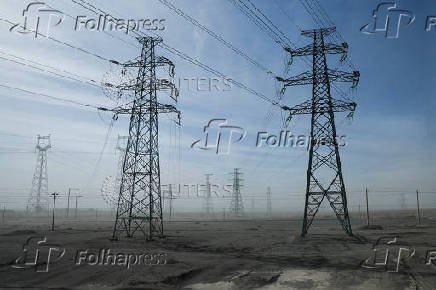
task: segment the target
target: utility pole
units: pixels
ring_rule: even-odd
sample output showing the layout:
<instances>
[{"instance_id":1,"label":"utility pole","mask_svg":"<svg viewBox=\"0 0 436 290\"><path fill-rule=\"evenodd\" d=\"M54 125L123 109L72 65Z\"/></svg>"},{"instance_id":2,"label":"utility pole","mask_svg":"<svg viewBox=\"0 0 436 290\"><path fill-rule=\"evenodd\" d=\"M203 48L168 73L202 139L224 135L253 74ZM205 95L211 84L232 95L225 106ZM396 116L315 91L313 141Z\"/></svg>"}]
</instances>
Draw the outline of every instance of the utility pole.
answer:
<instances>
[{"instance_id":1,"label":"utility pole","mask_svg":"<svg viewBox=\"0 0 436 290\"><path fill-rule=\"evenodd\" d=\"M169 193L168 191L169 197L169 218L170 222L172 218L172 207L173 209L172 201L173 197L172 184L169 184Z\"/></svg>"},{"instance_id":2,"label":"utility pole","mask_svg":"<svg viewBox=\"0 0 436 290\"><path fill-rule=\"evenodd\" d=\"M169 72L170 79L174 77L174 64L167 58L155 55L155 48L162 42L162 38L148 37L137 38L141 45L141 56L124 64L124 74L127 69L136 69L137 78L119 86L120 90L134 92L134 97L131 108L114 108L115 115L124 114L130 115L129 134L123 166L115 221L112 238L117 240L122 232L128 237L133 237L137 230L145 234L147 240L152 240L154 235L163 236L163 221L159 155L158 130L158 114L163 113L177 113L178 120L177 124L180 125L180 113L174 105L158 103L158 93L162 90L170 91L170 99L177 104L178 91L173 83L167 80L168 78L159 80L156 73L158 70L162 74Z\"/></svg>"},{"instance_id":3,"label":"utility pole","mask_svg":"<svg viewBox=\"0 0 436 290\"><path fill-rule=\"evenodd\" d=\"M51 194L53 197L53 207L52 224L52 231L54 231L55 225L55 215L56 203L56 199L59 195L59 193L55 193L57 192Z\"/></svg>"},{"instance_id":4,"label":"utility pole","mask_svg":"<svg viewBox=\"0 0 436 290\"><path fill-rule=\"evenodd\" d=\"M405 192L401 193L401 209L403 209L403 211L406 207L406 202L405 193L403 193Z\"/></svg>"},{"instance_id":5,"label":"utility pole","mask_svg":"<svg viewBox=\"0 0 436 290\"><path fill-rule=\"evenodd\" d=\"M213 207L211 198L211 189L210 176L214 175L212 174L205 174L206 178L206 182L205 199L205 211L208 216L212 213L213 209Z\"/></svg>"},{"instance_id":6,"label":"utility pole","mask_svg":"<svg viewBox=\"0 0 436 290\"><path fill-rule=\"evenodd\" d=\"M344 230L348 235L352 236L352 232L347 205L346 192L342 172L342 168L337 138L336 127L334 117L336 112L349 112L350 118L356 107L356 103L345 100L332 98L330 90L331 82L335 81L346 82L353 82L352 88L358 85L360 74L357 70L351 73L328 69L326 54L343 54L341 61L345 59L348 48L346 42L340 45L325 43L325 37L336 31L335 27L302 31L302 35L313 39L313 44L294 50L286 48L292 57L299 56L313 56L312 70L287 79L276 78L285 84L283 90L290 86L312 85L312 99L292 108L282 105L283 110L289 111L288 121L294 116L306 114L311 115L311 125L309 158L307 174L306 197L303 224L301 236L305 236L316 215L322 202L326 197Z\"/></svg>"},{"instance_id":7,"label":"utility pole","mask_svg":"<svg viewBox=\"0 0 436 290\"><path fill-rule=\"evenodd\" d=\"M417 207L417 211L418 225L422 224L421 223L420 205L419 202L419 191L417 188L416 193Z\"/></svg>"},{"instance_id":8,"label":"utility pole","mask_svg":"<svg viewBox=\"0 0 436 290\"><path fill-rule=\"evenodd\" d=\"M74 190L80 190L77 188L69 188L68 191L67 206L67 210L66 215L67 219L69 216L70 204L70 200L71 192Z\"/></svg>"},{"instance_id":9,"label":"utility pole","mask_svg":"<svg viewBox=\"0 0 436 290\"><path fill-rule=\"evenodd\" d=\"M75 217L76 221L78 217L78 198L84 197L81 195L76 195L75 198Z\"/></svg>"},{"instance_id":10,"label":"utility pole","mask_svg":"<svg viewBox=\"0 0 436 290\"><path fill-rule=\"evenodd\" d=\"M370 224L369 210L368 197L368 190L366 187L365 191L366 199L366 204L367 220L367 226L371 225Z\"/></svg>"},{"instance_id":11,"label":"utility pole","mask_svg":"<svg viewBox=\"0 0 436 290\"><path fill-rule=\"evenodd\" d=\"M28 200L27 205L30 210L35 212L40 213L44 211L48 211L49 205L48 179L47 168L47 152L51 147L50 135L46 136L42 136L38 135L36 148L37 152L37 160L33 178L32 181L32 186L30 196Z\"/></svg>"},{"instance_id":12,"label":"utility pole","mask_svg":"<svg viewBox=\"0 0 436 290\"><path fill-rule=\"evenodd\" d=\"M272 210L271 197L271 188L269 187L267 187L267 217L271 218L272 214Z\"/></svg>"},{"instance_id":13,"label":"utility pole","mask_svg":"<svg viewBox=\"0 0 436 290\"><path fill-rule=\"evenodd\" d=\"M239 172L240 168L235 168L233 174L233 186L232 195L231 206L230 210L233 215L238 217L243 216L244 212L243 202L242 200L241 191L242 183L241 185L242 179L239 177L243 174Z\"/></svg>"}]
</instances>

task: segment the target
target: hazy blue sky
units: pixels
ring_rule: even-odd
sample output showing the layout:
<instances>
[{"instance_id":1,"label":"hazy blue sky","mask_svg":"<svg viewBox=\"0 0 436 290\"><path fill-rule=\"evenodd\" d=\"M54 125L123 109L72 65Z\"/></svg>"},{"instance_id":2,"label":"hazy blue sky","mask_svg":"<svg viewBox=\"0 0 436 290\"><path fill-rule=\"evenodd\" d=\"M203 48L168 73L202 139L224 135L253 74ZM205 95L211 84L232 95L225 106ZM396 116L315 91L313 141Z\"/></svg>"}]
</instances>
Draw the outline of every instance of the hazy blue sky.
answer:
<instances>
[{"instance_id":1,"label":"hazy blue sky","mask_svg":"<svg viewBox=\"0 0 436 290\"><path fill-rule=\"evenodd\" d=\"M436 3L430 0L414 1L397 1L397 8L414 12L415 20L409 27L402 21L398 39L386 39L383 33L369 35L359 32L362 26L372 21L372 13L380 1L359 1L329 0L321 2L340 33L350 46L349 58L361 73L361 81L356 92L352 94L358 106L352 122L347 121L344 115L337 115L338 133L346 136L347 146L340 148L350 207L354 209L363 202L362 189L368 187L377 206L400 207L400 194L405 191L407 206L413 206L413 193L417 187L428 193L422 195L424 206L435 207L436 201L435 160L433 151L436 138L434 107L436 73L434 69L436 29L425 31L426 16L436 15ZM257 131L266 131L278 135L282 129L281 114L277 108L267 127L265 121L271 105L234 85L230 91L199 92L193 89L187 91L186 82L182 81L179 108L182 112L181 165L177 161L179 152L169 130L175 130L168 117L162 116L160 130L162 183L187 184L204 183L204 173L213 173L212 182L226 184L234 167L240 167L245 176L244 201L247 209L254 198L257 210L263 210L267 185L272 187L274 208L303 209L308 153L300 148L255 148ZM115 153L117 135L126 135L129 120L122 116L109 132L110 115L86 108L0 87L1 104L0 109L0 203L8 201L10 207L23 207L29 193L36 160L34 149L37 134L51 134L53 147L48 155L49 191L60 191L64 197L68 187L80 187L87 207L107 207L100 195L100 188L105 176L115 175L118 157ZM271 98L275 98L275 81L268 75L202 31L175 14L157 0L135 1L117 1L89 0L95 5L120 17L131 19L164 18L166 29L157 33L170 45ZM170 0L174 4L276 74L282 71L286 53L228 1ZM99 83L111 66L108 62L43 38L9 31L11 25L0 22L1 36L0 57L14 59L5 52L84 76ZM114 102L107 99L99 88L44 73L0 58L2 68L0 85L13 86L98 106L114 106ZM114 31L115 38L101 32L74 31L74 21L66 16L65 21L50 31L53 37L107 58L124 62L139 55L139 46L133 37ZM255 4L299 46L309 45L310 39L299 35L299 27L309 29L318 27L298 0L254 0ZM225 118L232 125L243 127L248 132L244 140L232 146L230 155L217 155L212 152L192 149L190 145L202 136L203 127L212 118ZM215 76L162 49L156 52L169 58L176 64L176 78L210 78ZM16 23L23 21L21 13L30 1L2 0L0 17ZM92 13L68 0L57 1L49 0L47 4L69 15L95 17ZM311 97L311 87L287 88L283 103L291 107ZM287 129L296 134L309 134L310 117L294 118ZM297 58L287 76L295 75L310 68ZM200 199L179 204L190 208L201 205ZM222 199L214 204L220 210L229 204L229 199ZM330 68L335 68L340 56L330 56L329 61ZM108 131L108 142L100 161L99 157ZM348 94L350 84L337 85ZM338 69L351 70L346 64ZM65 205L65 197L59 203Z\"/></svg>"}]
</instances>

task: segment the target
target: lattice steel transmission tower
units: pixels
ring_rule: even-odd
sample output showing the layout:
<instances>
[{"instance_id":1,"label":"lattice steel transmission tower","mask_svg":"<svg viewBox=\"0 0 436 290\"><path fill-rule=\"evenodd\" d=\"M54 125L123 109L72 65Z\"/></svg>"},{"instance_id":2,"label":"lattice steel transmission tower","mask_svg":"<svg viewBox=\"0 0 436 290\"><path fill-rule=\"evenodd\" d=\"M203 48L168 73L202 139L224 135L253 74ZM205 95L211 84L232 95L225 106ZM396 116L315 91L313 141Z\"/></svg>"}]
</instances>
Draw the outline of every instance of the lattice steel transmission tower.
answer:
<instances>
[{"instance_id":1,"label":"lattice steel transmission tower","mask_svg":"<svg viewBox=\"0 0 436 290\"><path fill-rule=\"evenodd\" d=\"M34 212L39 213L48 210L49 206L48 178L47 167L47 152L51 147L50 135L46 136L42 136L38 135L36 148L37 152L37 160L33 178L32 182L32 186L30 196L27 203L27 209Z\"/></svg>"},{"instance_id":2,"label":"lattice steel transmission tower","mask_svg":"<svg viewBox=\"0 0 436 290\"><path fill-rule=\"evenodd\" d=\"M342 173L334 115L337 112L354 112L357 103L346 100L336 99L331 96L330 86L332 81L347 82L353 82L352 88L358 85L360 74L357 70L351 73L328 69L326 54L343 54L341 60L345 59L348 48L346 42L340 45L325 43L325 37L336 31L335 27L302 31L301 35L313 38L313 43L302 48L290 51L292 57L299 56L313 56L313 70L287 79L278 78L279 81L284 81L284 87L302 85L312 85L312 99L292 108L283 105L282 109L290 111L290 118L295 115L306 114L311 114L311 140L307 175L306 198L303 224L301 236L305 236L324 198L328 200L344 230L348 235L352 236L352 231L347 206L346 192Z\"/></svg>"},{"instance_id":3,"label":"lattice steel transmission tower","mask_svg":"<svg viewBox=\"0 0 436 290\"><path fill-rule=\"evenodd\" d=\"M158 114L163 113L178 113L178 124L180 124L180 112L172 105L158 103L158 92L162 90L170 90L172 101L177 102L178 92L175 86L169 79L174 77L174 64L167 58L155 55L155 47L162 42L162 38L146 37L138 39L142 46L141 56L134 60L128 62L123 65L125 69L137 69L137 78L120 86L122 90L134 92L133 105L129 108L117 108L113 110L116 114L130 114L129 135L123 167L120 188L117 205L117 210L113 233L113 238L117 239L121 233L125 233L127 237L132 237L138 229L146 236L147 240L151 240L155 234L163 238L163 221L158 138ZM159 74L165 74L162 78Z\"/></svg>"},{"instance_id":4,"label":"lattice steel transmission tower","mask_svg":"<svg viewBox=\"0 0 436 290\"><path fill-rule=\"evenodd\" d=\"M208 215L210 215L213 211L212 197L211 190L210 176L214 175L212 174L205 174L206 179L206 183L205 185L206 189L205 190L204 203L205 213Z\"/></svg>"},{"instance_id":5,"label":"lattice steel transmission tower","mask_svg":"<svg viewBox=\"0 0 436 290\"><path fill-rule=\"evenodd\" d=\"M242 197L241 193L242 183L243 180L239 177L243 174L239 172L240 168L235 168L233 174L232 172L233 176L232 182L233 180L232 193L232 197L230 210L233 215L236 216L241 216L244 214L244 210Z\"/></svg>"},{"instance_id":6,"label":"lattice steel transmission tower","mask_svg":"<svg viewBox=\"0 0 436 290\"><path fill-rule=\"evenodd\" d=\"M266 192L267 198L267 217L271 217L272 215L272 211L271 194L271 188L269 187L267 187L267 194Z\"/></svg>"}]
</instances>

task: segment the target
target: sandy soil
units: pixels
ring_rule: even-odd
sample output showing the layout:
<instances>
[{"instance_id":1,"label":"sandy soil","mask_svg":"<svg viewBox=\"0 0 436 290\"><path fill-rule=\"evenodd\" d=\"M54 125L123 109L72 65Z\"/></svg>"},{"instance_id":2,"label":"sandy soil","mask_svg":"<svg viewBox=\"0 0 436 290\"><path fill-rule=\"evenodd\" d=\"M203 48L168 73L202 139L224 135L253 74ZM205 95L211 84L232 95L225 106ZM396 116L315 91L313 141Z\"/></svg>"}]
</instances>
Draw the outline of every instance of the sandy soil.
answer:
<instances>
[{"instance_id":1,"label":"sandy soil","mask_svg":"<svg viewBox=\"0 0 436 290\"><path fill-rule=\"evenodd\" d=\"M416 226L414 218L405 214L400 218L392 218L397 214L388 213L377 220L380 227L365 229L358 219L353 220L355 238L348 237L341 230L335 220L317 220L304 240L299 237L301 224L299 220L246 220L174 221L165 223L166 237L146 243L139 233L133 238L110 241L112 223L109 217L99 221L59 221L55 232L50 231L50 219L12 218L0 227L0 288L67 289L360 289L436 289L436 251L434 264L425 265L427 250L436 250L436 220L427 215L420 226ZM30 237L46 237L48 243L58 250L53 251L48 272L35 272L36 267L14 268L14 261L22 255L24 242ZM373 247L379 237L387 237L383 243L395 237L405 248L416 251L409 259L410 253L406 251L399 265L399 272L395 272L397 251L392 247L388 267L366 268L361 264L374 253ZM82 260L80 265L75 265L85 250L98 256L100 249L110 249L111 253L122 254L118 265L91 265ZM165 254L159 263L151 258L142 264L130 265L128 269L123 263L123 256L144 254ZM40 257L47 257L49 246L40 244ZM27 257L35 256L35 244ZM62 249L66 249L64 255L58 258ZM37 269L46 269L44 264Z\"/></svg>"}]
</instances>

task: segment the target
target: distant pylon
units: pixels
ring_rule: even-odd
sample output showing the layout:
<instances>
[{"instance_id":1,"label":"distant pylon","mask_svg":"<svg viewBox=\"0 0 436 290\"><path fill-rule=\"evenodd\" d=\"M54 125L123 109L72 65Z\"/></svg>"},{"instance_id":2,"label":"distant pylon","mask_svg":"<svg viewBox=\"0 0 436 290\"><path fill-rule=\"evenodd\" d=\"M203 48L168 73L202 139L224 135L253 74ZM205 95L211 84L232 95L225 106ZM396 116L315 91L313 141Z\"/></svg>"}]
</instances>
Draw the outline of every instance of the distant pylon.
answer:
<instances>
[{"instance_id":1,"label":"distant pylon","mask_svg":"<svg viewBox=\"0 0 436 290\"><path fill-rule=\"evenodd\" d=\"M211 190L210 176L214 175L212 174L205 174L206 178L206 186L204 198L204 206L206 215L210 215L213 211L212 197Z\"/></svg>"},{"instance_id":2,"label":"distant pylon","mask_svg":"<svg viewBox=\"0 0 436 290\"><path fill-rule=\"evenodd\" d=\"M269 187L267 187L267 194L266 192L267 198L267 217L271 217L272 216L272 212L271 195L271 188Z\"/></svg>"},{"instance_id":3,"label":"distant pylon","mask_svg":"<svg viewBox=\"0 0 436 290\"><path fill-rule=\"evenodd\" d=\"M50 135L46 136L42 136L38 135L36 148L37 152L37 160L34 174L32 182L32 186L30 196L28 200L27 207L29 210L38 213L48 210L49 206L48 178L47 167L47 151L51 148Z\"/></svg>"},{"instance_id":4,"label":"distant pylon","mask_svg":"<svg viewBox=\"0 0 436 290\"><path fill-rule=\"evenodd\" d=\"M232 197L230 210L233 215L236 216L243 216L244 212L243 202L242 200L241 191L242 183L241 185L242 179L239 177L243 174L239 172L239 168L235 168L233 174L233 180L232 178L233 184Z\"/></svg>"},{"instance_id":5,"label":"distant pylon","mask_svg":"<svg viewBox=\"0 0 436 290\"><path fill-rule=\"evenodd\" d=\"M163 238L163 220L159 154L158 129L158 114L163 113L177 113L180 125L180 113L174 105L158 103L158 91L167 90L171 91L170 97L172 101L177 102L178 91L173 83L168 80L168 73L170 78L174 78L174 64L167 58L155 55L155 48L162 42L162 38L150 37L138 38L141 45L141 56L124 64L124 72L128 69L136 69L137 78L119 86L124 90L134 92L134 98L130 108L120 108L112 110L118 114L130 114L129 135L122 173L120 190L117 205L117 210L113 233L113 238L118 239L121 233L125 233L127 237L133 237L138 230L146 236L147 240L151 240L155 234ZM163 75L159 80L157 72Z\"/></svg>"}]
</instances>

